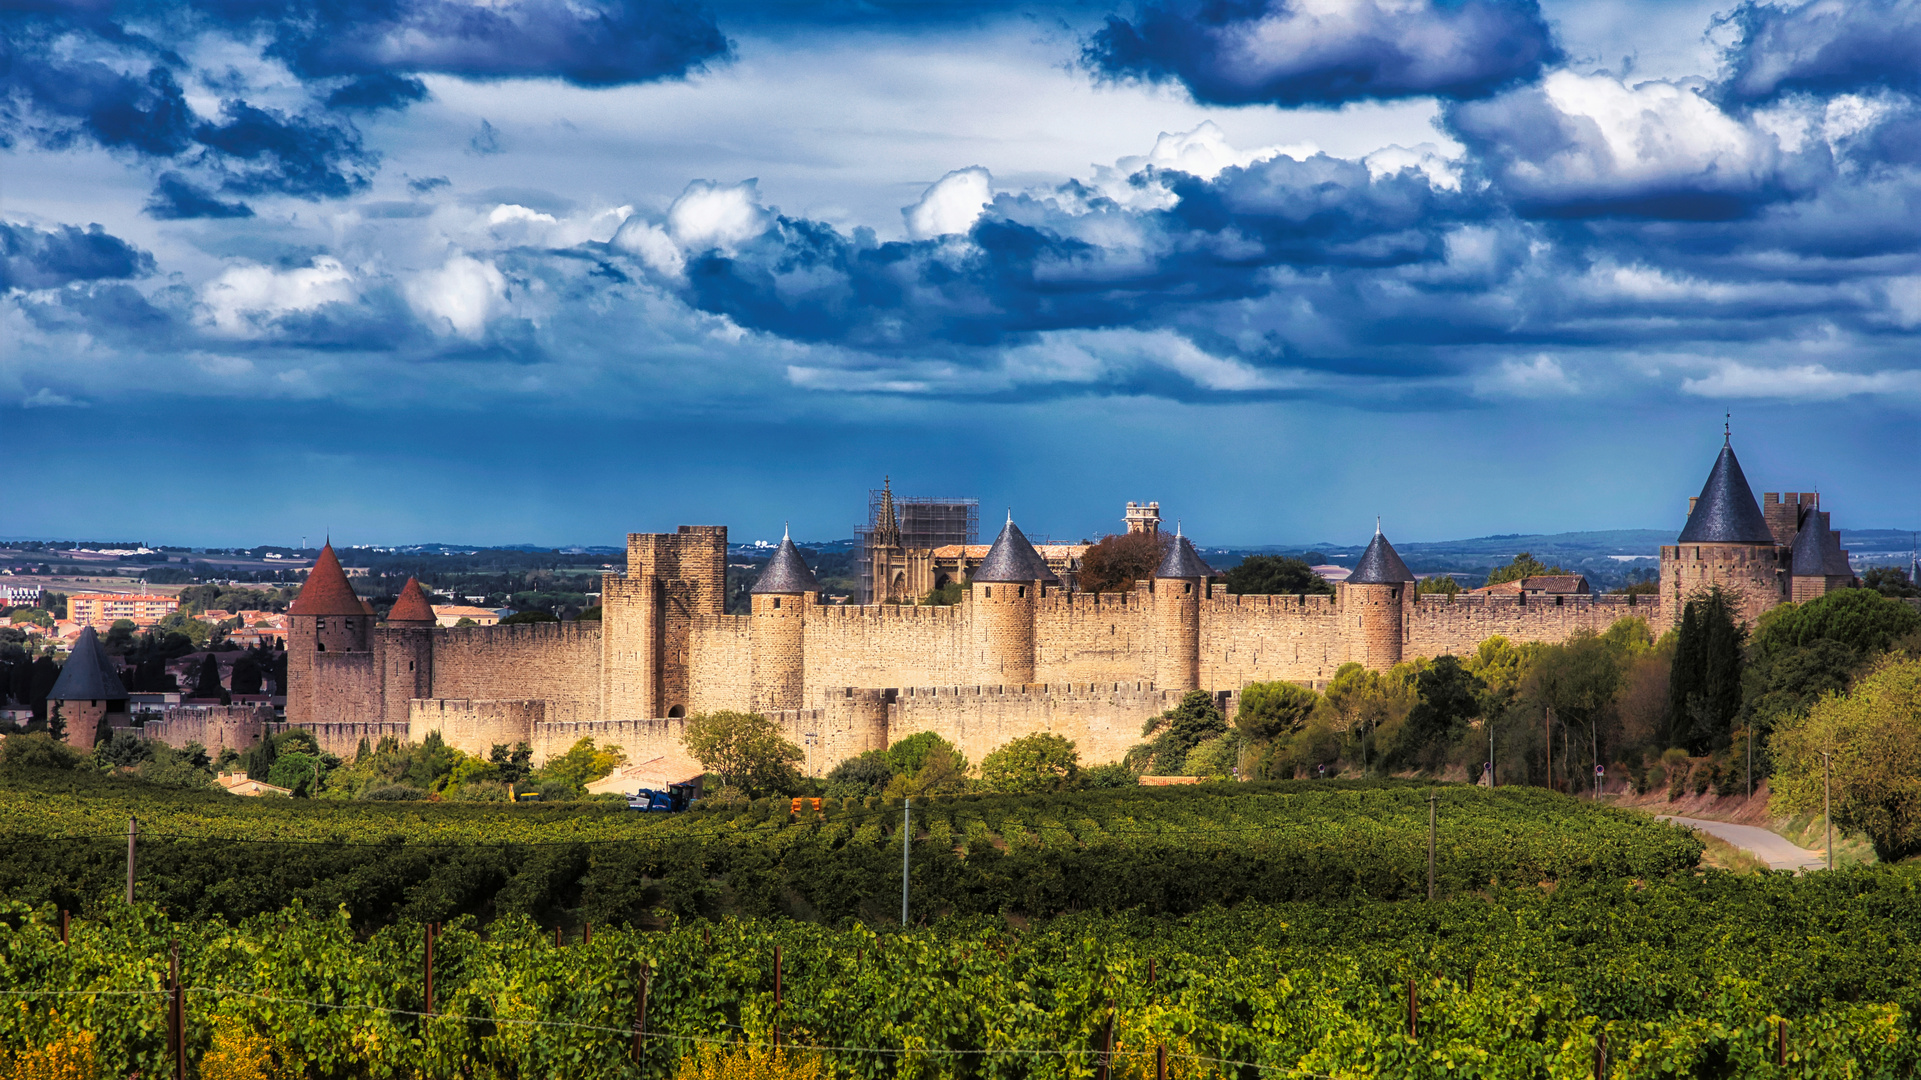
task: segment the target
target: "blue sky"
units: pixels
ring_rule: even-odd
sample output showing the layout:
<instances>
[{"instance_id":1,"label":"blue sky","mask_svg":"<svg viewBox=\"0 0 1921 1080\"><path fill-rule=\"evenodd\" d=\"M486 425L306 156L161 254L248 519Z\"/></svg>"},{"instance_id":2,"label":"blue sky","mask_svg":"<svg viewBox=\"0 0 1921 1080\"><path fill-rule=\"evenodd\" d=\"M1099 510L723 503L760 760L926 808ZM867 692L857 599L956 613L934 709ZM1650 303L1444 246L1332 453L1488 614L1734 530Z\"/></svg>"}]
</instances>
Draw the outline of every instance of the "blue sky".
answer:
<instances>
[{"instance_id":1,"label":"blue sky","mask_svg":"<svg viewBox=\"0 0 1921 1080\"><path fill-rule=\"evenodd\" d=\"M1481 0L1182 0L974 4L656 0L201 0L45 2L0 13L0 419L15 453L0 504L0 535L135 537L193 543L287 542L328 531L345 542L616 542L623 532L719 521L740 537L847 535L883 473L904 493L977 495L988 518L1009 506L1030 533L1071 539L1116 529L1126 499L1157 499L1203 543L1357 542L1379 516L1403 539L1680 524L1733 410L1736 445L1757 488L1821 491L1843 527L1921 528L1921 3L1880 0L1795 5Z\"/></svg>"}]
</instances>

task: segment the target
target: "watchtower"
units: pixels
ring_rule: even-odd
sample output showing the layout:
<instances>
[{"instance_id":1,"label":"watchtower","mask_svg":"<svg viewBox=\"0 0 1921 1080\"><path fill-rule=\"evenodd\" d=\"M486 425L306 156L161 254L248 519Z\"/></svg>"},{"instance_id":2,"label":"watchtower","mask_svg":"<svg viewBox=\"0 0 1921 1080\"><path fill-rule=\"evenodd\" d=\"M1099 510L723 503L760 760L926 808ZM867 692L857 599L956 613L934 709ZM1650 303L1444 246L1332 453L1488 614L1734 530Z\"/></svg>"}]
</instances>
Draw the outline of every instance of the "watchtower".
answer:
<instances>
[{"instance_id":1,"label":"watchtower","mask_svg":"<svg viewBox=\"0 0 1921 1080\"><path fill-rule=\"evenodd\" d=\"M1731 437L1724 434L1724 443L1700 495L1690 500L1688 519L1675 544L1661 547L1661 582L1665 622L1678 625L1686 601L1717 586L1735 595L1742 618L1750 624L1768 609L1787 599L1791 549L1782 546L1757 502L1731 446Z\"/></svg>"},{"instance_id":2,"label":"watchtower","mask_svg":"<svg viewBox=\"0 0 1921 1080\"><path fill-rule=\"evenodd\" d=\"M323 653L344 654L369 652L375 618L372 610L355 594L329 542L325 544L289 610L289 632L287 641L288 685L285 713L288 724L305 725L315 722L317 656Z\"/></svg>"},{"instance_id":3,"label":"watchtower","mask_svg":"<svg viewBox=\"0 0 1921 1080\"><path fill-rule=\"evenodd\" d=\"M1349 638L1348 657L1374 671L1384 672L1402 660L1405 635L1405 607L1413 602L1416 579L1380 530L1377 521L1377 531L1355 568L1340 588L1341 609Z\"/></svg>"},{"instance_id":4,"label":"watchtower","mask_svg":"<svg viewBox=\"0 0 1921 1080\"><path fill-rule=\"evenodd\" d=\"M781 543L751 590L751 698L754 711L801 709L804 684L804 638L806 610L816 602L820 586L788 535L784 534Z\"/></svg>"},{"instance_id":5,"label":"watchtower","mask_svg":"<svg viewBox=\"0 0 1921 1080\"><path fill-rule=\"evenodd\" d=\"M1177 524L1177 534L1165 547L1165 552L1153 578L1153 609L1157 633L1155 684L1160 689L1187 691L1200 687L1199 660L1200 604L1213 571L1199 556L1188 539L1181 535Z\"/></svg>"},{"instance_id":6,"label":"watchtower","mask_svg":"<svg viewBox=\"0 0 1921 1080\"><path fill-rule=\"evenodd\" d=\"M971 627L980 683L987 684L1025 684L1033 681L1035 670L1035 616L1038 602L1046 585L1060 582L1010 516L1007 523L970 579Z\"/></svg>"},{"instance_id":7,"label":"watchtower","mask_svg":"<svg viewBox=\"0 0 1921 1080\"><path fill-rule=\"evenodd\" d=\"M437 624L437 618L424 591L416 579L410 577L376 634L380 644L384 701L382 717L389 722L399 722L409 717L411 699L432 697L433 663L433 630Z\"/></svg>"}]
</instances>

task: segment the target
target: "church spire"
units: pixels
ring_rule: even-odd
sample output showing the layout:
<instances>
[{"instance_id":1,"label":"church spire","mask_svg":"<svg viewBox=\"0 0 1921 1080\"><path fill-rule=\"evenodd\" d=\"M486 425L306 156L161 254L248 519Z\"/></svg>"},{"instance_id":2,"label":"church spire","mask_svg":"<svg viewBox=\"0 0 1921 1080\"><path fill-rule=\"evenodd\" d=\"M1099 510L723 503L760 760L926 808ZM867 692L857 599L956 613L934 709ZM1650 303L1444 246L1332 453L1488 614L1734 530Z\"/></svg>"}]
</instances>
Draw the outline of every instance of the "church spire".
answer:
<instances>
[{"instance_id":1,"label":"church spire","mask_svg":"<svg viewBox=\"0 0 1921 1080\"><path fill-rule=\"evenodd\" d=\"M899 523L894 500L891 491L891 476L884 476L884 484L875 518L873 544L877 547L898 547L901 542Z\"/></svg>"}]
</instances>

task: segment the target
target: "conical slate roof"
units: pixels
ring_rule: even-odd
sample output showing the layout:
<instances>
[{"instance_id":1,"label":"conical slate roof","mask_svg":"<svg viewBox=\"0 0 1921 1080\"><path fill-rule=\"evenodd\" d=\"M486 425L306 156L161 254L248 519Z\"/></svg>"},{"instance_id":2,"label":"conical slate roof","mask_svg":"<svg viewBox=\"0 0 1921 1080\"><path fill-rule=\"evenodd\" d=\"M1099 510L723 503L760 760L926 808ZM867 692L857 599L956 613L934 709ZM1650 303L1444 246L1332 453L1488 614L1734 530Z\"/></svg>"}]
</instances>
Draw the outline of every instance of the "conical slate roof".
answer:
<instances>
[{"instance_id":1,"label":"conical slate roof","mask_svg":"<svg viewBox=\"0 0 1921 1080\"><path fill-rule=\"evenodd\" d=\"M128 695L116 672L113 664L100 645L94 628L89 626L83 629L48 696L49 700L126 700Z\"/></svg>"},{"instance_id":2,"label":"conical slate roof","mask_svg":"<svg viewBox=\"0 0 1921 1080\"><path fill-rule=\"evenodd\" d=\"M1154 574L1155 578L1170 579L1184 579L1205 578L1213 576L1214 572L1198 555L1189 540L1178 533L1167 546L1161 562Z\"/></svg>"},{"instance_id":3,"label":"conical slate roof","mask_svg":"<svg viewBox=\"0 0 1921 1080\"><path fill-rule=\"evenodd\" d=\"M1347 584L1389 584L1412 583L1416 580L1396 551L1377 528L1377 532L1352 572L1345 580Z\"/></svg>"},{"instance_id":4,"label":"conical slate roof","mask_svg":"<svg viewBox=\"0 0 1921 1080\"><path fill-rule=\"evenodd\" d=\"M1827 575L1834 576L1853 577L1854 573L1846 555L1842 551L1840 544L1840 535L1835 530L1827 530L1828 542L1824 563Z\"/></svg>"},{"instance_id":5,"label":"conical slate roof","mask_svg":"<svg viewBox=\"0 0 1921 1080\"><path fill-rule=\"evenodd\" d=\"M1829 540L1829 531L1819 511L1810 510L1805 515L1796 534L1792 548L1791 571L1792 576L1823 576L1827 571Z\"/></svg>"},{"instance_id":6,"label":"conical slate roof","mask_svg":"<svg viewBox=\"0 0 1921 1080\"><path fill-rule=\"evenodd\" d=\"M387 616L388 623L412 622L433 623L437 620L433 609L416 578L410 577Z\"/></svg>"},{"instance_id":7,"label":"conical slate roof","mask_svg":"<svg viewBox=\"0 0 1921 1080\"><path fill-rule=\"evenodd\" d=\"M1737 543L1770 544L1776 542L1730 445L1725 443L1678 539L1678 543Z\"/></svg>"},{"instance_id":8,"label":"conical slate roof","mask_svg":"<svg viewBox=\"0 0 1921 1080\"><path fill-rule=\"evenodd\" d=\"M1010 517L980 565L969 578L971 583L1029 583L1038 581L1056 583L1059 579Z\"/></svg>"},{"instance_id":9,"label":"conical slate roof","mask_svg":"<svg viewBox=\"0 0 1921 1080\"><path fill-rule=\"evenodd\" d=\"M306 616L330 616L361 615L369 613L353 590L329 542L322 549L290 609L290 614Z\"/></svg>"},{"instance_id":10,"label":"conical slate roof","mask_svg":"<svg viewBox=\"0 0 1921 1080\"><path fill-rule=\"evenodd\" d=\"M790 538L784 535L781 543L751 590L751 594L799 594L820 591L817 579L807 566Z\"/></svg>"}]
</instances>

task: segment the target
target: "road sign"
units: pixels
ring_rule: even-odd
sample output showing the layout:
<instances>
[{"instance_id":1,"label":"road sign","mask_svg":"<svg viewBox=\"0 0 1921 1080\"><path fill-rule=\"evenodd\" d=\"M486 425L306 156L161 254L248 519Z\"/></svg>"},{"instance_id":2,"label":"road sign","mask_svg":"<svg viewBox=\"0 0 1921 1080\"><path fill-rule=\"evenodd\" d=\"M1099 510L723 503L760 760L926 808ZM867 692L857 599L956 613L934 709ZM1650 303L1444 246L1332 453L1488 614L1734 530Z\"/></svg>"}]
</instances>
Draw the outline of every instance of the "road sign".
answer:
<instances>
[{"instance_id":1,"label":"road sign","mask_svg":"<svg viewBox=\"0 0 1921 1080\"><path fill-rule=\"evenodd\" d=\"M1594 773L1598 777L1605 775L1605 767L1601 765L1597 764L1594 769Z\"/></svg>"}]
</instances>

